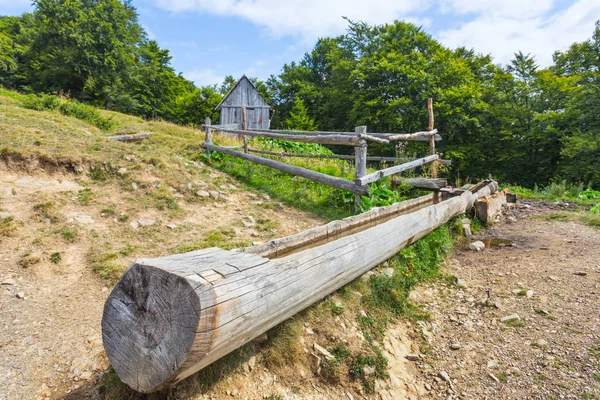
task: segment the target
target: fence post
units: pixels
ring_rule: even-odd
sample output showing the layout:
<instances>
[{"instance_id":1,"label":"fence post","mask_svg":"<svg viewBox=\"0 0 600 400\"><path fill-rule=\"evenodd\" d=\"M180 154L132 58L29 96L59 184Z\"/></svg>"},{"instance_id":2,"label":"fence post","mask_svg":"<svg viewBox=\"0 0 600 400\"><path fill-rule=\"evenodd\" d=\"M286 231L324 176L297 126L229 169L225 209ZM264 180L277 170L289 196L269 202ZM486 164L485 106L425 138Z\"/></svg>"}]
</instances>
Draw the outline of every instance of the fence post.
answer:
<instances>
[{"instance_id":1,"label":"fence post","mask_svg":"<svg viewBox=\"0 0 600 400\"><path fill-rule=\"evenodd\" d=\"M367 145L365 142L363 145L355 147L355 179L358 179L366 175L367 151ZM355 194L355 212L358 212L362 203L360 196L361 195ZM354 128L356 134L367 134L367 126L358 126Z\"/></svg>"},{"instance_id":2,"label":"fence post","mask_svg":"<svg viewBox=\"0 0 600 400\"><path fill-rule=\"evenodd\" d=\"M242 106L242 129L243 131L247 130L247 119L246 108ZM244 149L244 153L248 153L248 145L247 138L244 134L242 137Z\"/></svg>"},{"instance_id":3,"label":"fence post","mask_svg":"<svg viewBox=\"0 0 600 400\"><path fill-rule=\"evenodd\" d=\"M433 98L428 98L428 103L429 121L428 130L431 131L434 129L434 121L433 102ZM435 143L435 136L431 135L429 140L430 150L430 155L436 154ZM432 178L437 178L437 165L435 161L432 166Z\"/></svg>"},{"instance_id":4,"label":"fence post","mask_svg":"<svg viewBox=\"0 0 600 400\"><path fill-rule=\"evenodd\" d=\"M209 144L212 144L212 129L207 127L206 126L205 142ZM211 121L209 117L206 117L205 121L205 125L211 125ZM206 150L206 154L208 155L211 153L210 152L207 148Z\"/></svg>"}]
</instances>

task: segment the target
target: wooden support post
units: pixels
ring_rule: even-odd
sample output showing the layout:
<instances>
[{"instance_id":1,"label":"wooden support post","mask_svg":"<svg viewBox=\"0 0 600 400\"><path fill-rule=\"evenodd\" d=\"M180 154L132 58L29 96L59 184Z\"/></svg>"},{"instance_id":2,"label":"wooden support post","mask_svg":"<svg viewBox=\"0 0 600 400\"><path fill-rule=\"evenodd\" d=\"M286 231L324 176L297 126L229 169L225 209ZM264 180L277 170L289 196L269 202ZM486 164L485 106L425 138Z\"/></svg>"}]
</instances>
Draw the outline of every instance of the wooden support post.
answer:
<instances>
[{"instance_id":1,"label":"wooden support post","mask_svg":"<svg viewBox=\"0 0 600 400\"><path fill-rule=\"evenodd\" d=\"M428 103L429 121L428 130L431 131L434 129L434 121L433 102L433 98L428 98ZM430 155L436 154L435 141L433 137L429 137L430 151ZM432 178L437 178L437 164L434 162L432 166ZM434 192L434 196L436 195Z\"/></svg>"},{"instance_id":2,"label":"wooden support post","mask_svg":"<svg viewBox=\"0 0 600 400\"><path fill-rule=\"evenodd\" d=\"M206 126L205 143L210 144L212 144L212 129L207 127ZM211 121L209 117L206 117L205 121L205 125L211 125ZM206 154L208 155L210 154L210 150L206 149Z\"/></svg>"},{"instance_id":3,"label":"wooden support post","mask_svg":"<svg viewBox=\"0 0 600 400\"><path fill-rule=\"evenodd\" d=\"M364 145L355 147L355 180L358 180L366 175L367 151L367 147L366 142ZM355 129L357 136L365 135L367 130L367 126L357 126ZM355 212L358 212L360 209L360 205L362 204L361 199L359 194L355 194Z\"/></svg>"},{"instance_id":4,"label":"wooden support post","mask_svg":"<svg viewBox=\"0 0 600 400\"><path fill-rule=\"evenodd\" d=\"M242 106L242 130L247 130L247 119L246 108ZM244 150L244 153L248 154L248 145L247 138L244 134L242 137Z\"/></svg>"}]
</instances>

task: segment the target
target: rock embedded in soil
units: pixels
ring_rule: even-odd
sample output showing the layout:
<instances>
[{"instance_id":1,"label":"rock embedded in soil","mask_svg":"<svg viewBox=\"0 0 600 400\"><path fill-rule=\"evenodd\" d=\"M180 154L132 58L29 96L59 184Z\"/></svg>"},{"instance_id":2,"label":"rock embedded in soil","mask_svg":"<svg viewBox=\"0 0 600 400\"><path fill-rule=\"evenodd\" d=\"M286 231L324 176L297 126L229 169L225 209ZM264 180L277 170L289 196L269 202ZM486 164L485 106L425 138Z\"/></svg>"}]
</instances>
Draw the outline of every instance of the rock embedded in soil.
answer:
<instances>
[{"instance_id":1,"label":"rock embedded in soil","mask_svg":"<svg viewBox=\"0 0 600 400\"><path fill-rule=\"evenodd\" d=\"M202 198L209 198L210 196L209 192L202 190L200 190L196 192L196 195Z\"/></svg>"},{"instance_id":2,"label":"rock embedded in soil","mask_svg":"<svg viewBox=\"0 0 600 400\"><path fill-rule=\"evenodd\" d=\"M16 295L17 298L20 299L24 299L25 297L25 293L23 292L18 292Z\"/></svg>"},{"instance_id":3,"label":"rock embedded in soil","mask_svg":"<svg viewBox=\"0 0 600 400\"><path fill-rule=\"evenodd\" d=\"M152 219L141 219L139 220L138 221L139 225L146 227L154 225L156 221Z\"/></svg>"},{"instance_id":4,"label":"rock embedded in soil","mask_svg":"<svg viewBox=\"0 0 600 400\"><path fill-rule=\"evenodd\" d=\"M460 288L467 288L467 284L465 280L460 278L457 278L456 281L456 286Z\"/></svg>"},{"instance_id":5,"label":"rock embedded in soil","mask_svg":"<svg viewBox=\"0 0 600 400\"><path fill-rule=\"evenodd\" d=\"M450 349L453 350L458 350L462 348L460 347L462 347L460 343L453 343L450 345Z\"/></svg>"},{"instance_id":6,"label":"rock embedded in soil","mask_svg":"<svg viewBox=\"0 0 600 400\"><path fill-rule=\"evenodd\" d=\"M7 279L1 282L0 285L15 285L16 281L14 279L8 278L10 279Z\"/></svg>"},{"instance_id":7,"label":"rock embedded in soil","mask_svg":"<svg viewBox=\"0 0 600 400\"><path fill-rule=\"evenodd\" d=\"M532 298L534 294L534 291L532 290L527 290L526 293L526 297L528 298Z\"/></svg>"},{"instance_id":8,"label":"rock embedded in soil","mask_svg":"<svg viewBox=\"0 0 600 400\"><path fill-rule=\"evenodd\" d=\"M574 275L579 276L587 276L587 272L581 271L577 271L573 273Z\"/></svg>"},{"instance_id":9,"label":"rock embedded in soil","mask_svg":"<svg viewBox=\"0 0 600 400\"><path fill-rule=\"evenodd\" d=\"M501 322L518 321L521 319L519 315L515 313L501 318L500 320Z\"/></svg>"},{"instance_id":10,"label":"rock embedded in soil","mask_svg":"<svg viewBox=\"0 0 600 400\"><path fill-rule=\"evenodd\" d=\"M445 371L443 370L439 372L438 377L442 379L443 381L450 382L450 378L448 373Z\"/></svg>"},{"instance_id":11,"label":"rock embedded in soil","mask_svg":"<svg viewBox=\"0 0 600 400\"><path fill-rule=\"evenodd\" d=\"M11 217L11 214L7 212L0 212L0 220L5 219Z\"/></svg>"},{"instance_id":12,"label":"rock embedded in soil","mask_svg":"<svg viewBox=\"0 0 600 400\"><path fill-rule=\"evenodd\" d=\"M407 360L412 361L418 361L420 358L421 357L417 354L406 354L405 357Z\"/></svg>"},{"instance_id":13,"label":"rock embedded in soil","mask_svg":"<svg viewBox=\"0 0 600 400\"><path fill-rule=\"evenodd\" d=\"M469 249L470 250L479 252L485 249L485 244L481 241L476 241L471 243L470 243L468 247Z\"/></svg>"},{"instance_id":14,"label":"rock embedded in soil","mask_svg":"<svg viewBox=\"0 0 600 400\"><path fill-rule=\"evenodd\" d=\"M313 347L315 351L316 351L325 357L326 359L331 361L332 360L336 358L327 350L316 343L314 343Z\"/></svg>"}]
</instances>

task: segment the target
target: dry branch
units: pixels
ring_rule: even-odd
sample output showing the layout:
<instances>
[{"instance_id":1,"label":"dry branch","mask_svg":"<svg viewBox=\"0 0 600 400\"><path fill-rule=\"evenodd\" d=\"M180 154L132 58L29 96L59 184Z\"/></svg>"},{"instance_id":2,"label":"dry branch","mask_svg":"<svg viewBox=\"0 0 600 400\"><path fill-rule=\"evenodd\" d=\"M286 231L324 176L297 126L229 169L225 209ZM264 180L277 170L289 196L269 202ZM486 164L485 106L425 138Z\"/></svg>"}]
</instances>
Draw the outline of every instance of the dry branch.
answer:
<instances>
[{"instance_id":1,"label":"dry branch","mask_svg":"<svg viewBox=\"0 0 600 400\"><path fill-rule=\"evenodd\" d=\"M141 132L136 134L128 135L120 135L108 137L109 140L118 141L133 141L142 140L148 138L154 134L151 132Z\"/></svg>"}]
</instances>

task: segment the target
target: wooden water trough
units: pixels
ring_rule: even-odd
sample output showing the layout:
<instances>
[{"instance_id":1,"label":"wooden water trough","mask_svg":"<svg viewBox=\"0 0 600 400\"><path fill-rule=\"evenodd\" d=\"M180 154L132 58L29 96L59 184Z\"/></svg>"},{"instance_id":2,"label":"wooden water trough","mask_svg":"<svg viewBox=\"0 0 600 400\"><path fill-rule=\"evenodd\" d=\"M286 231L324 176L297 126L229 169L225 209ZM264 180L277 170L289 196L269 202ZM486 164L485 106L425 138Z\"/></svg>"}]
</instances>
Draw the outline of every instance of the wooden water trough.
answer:
<instances>
[{"instance_id":1,"label":"wooden water trough","mask_svg":"<svg viewBox=\"0 0 600 400\"><path fill-rule=\"evenodd\" d=\"M228 251L214 248L152 259L137 259L128 267L105 303L102 321L103 343L112 366L122 381L138 392L149 393L179 382L306 308L378 265L448 221L472 208L477 199L494 193L497 189L496 182L488 181L471 190L464 190L434 205L432 195L376 209L286 238L275 240L259 247Z\"/></svg>"}]
</instances>

